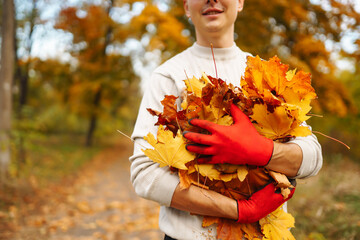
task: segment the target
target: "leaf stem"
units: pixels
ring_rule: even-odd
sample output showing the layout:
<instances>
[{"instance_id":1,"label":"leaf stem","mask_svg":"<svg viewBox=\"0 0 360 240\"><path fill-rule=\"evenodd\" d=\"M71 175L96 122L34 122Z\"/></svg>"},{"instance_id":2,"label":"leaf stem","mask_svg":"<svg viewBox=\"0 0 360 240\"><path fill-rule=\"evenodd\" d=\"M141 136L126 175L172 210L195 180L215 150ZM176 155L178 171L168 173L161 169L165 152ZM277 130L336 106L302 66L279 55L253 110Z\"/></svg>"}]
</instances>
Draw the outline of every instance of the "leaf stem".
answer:
<instances>
[{"instance_id":1,"label":"leaf stem","mask_svg":"<svg viewBox=\"0 0 360 240\"><path fill-rule=\"evenodd\" d=\"M311 131L314 133L319 134L330 139L335 141L343 145L347 148L350 149L350 147L341 141L337 139L331 137L327 135L317 131Z\"/></svg>"},{"instance_id":2,"label":"leaf stem","mask_svg":"<svg viewBox=\"0 0 360 240\"><path fill-rule=\"evenodd\" d=\"M184 72L186 76L188 82L190 86L192 92L194 93L194 90L191 83L189 78L185 69L184 68Z\"/></svg>"},{"instance_id":3,"label":"leaf stem","mask_svg":"<svg viewBox=\"0 0 360 240\"><path fill-rule=\"evenodd\" d=\"M314 114L310 113L305 114L308 116L311 116L323 118L323 115Z\"/></svg>"},{"instance_id":4,"label":"leaf stem","mask_svg":"<svg viewBox=\"0 0 360 240\"><path fill-rule=\"evenodd\" d=\"M215 70L216 76L217 80L218 78L218 76L216 64L215 57L214 56L213 45L211 42L210 47L211 45L211 50L214 63Z\"/></svg>"},{"instance_id":5,"label":"leaf stem","mask_svg":"<svg viewBox=\"0 0 360 240\"><path fill-rule=\"evenodd\" d=\"M129 139L133 142L135 141L129 136L123 132L119 130L116 131L118 132Z\"/></svg>"},{"instance_id":6,"label":"leaf stem","mask_svg":"<svg viewBox=\"0 0 360 240\"><path fill-rule=\"evenodd\" d=\"M130 140L136 144L137 144L146 149L148 148L146 147L140 143L139 142L135 142L132 138L123 132L119 130L117 130L118 132Z\"/></svg>"}]
</instances>

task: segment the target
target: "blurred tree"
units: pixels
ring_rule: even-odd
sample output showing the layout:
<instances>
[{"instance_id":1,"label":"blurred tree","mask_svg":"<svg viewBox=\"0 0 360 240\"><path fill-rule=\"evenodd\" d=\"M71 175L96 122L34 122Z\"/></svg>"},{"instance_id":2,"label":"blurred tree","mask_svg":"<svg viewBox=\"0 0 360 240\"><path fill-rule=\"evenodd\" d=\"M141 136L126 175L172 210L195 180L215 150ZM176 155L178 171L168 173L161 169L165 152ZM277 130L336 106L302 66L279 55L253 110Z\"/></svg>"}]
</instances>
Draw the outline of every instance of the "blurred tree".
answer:
<instances>
[{"instance_id":1,"label":"blurred tree","mask_svg":"<svg viewBox=\"0 0 360 240\"><path fill-rule=\"evenodd\" d=\"M3 1L0 1L0 33L2 30L2 22L3 18L2 20L3 5Z\"/></svg>"},{"instance_id":2,"label":"blurred tree","mask_svg":"<svg viewBox=\"0 0 360 240\"><path fill-rule=\"evenodd\" d=\"M15 71L14 82L17 90L14 96L14 103L16 110L17 123L20 123L25 120L23 115L23 108L28 103L29 83L29 74L31 70L31 53L33 45L33 38L34 30L37 24L40 24L40 20L38 10L38 0L28 0L30 8L27 8L20 10L18 1L16 5L17 18L15 22L15 28L17 32L21 32L23 34L17 34L14 47L15 57ZM25 142L26 134L18 134L17 145L17 164L24 163L26 158ZM17 126L20 132L24 131L21 127Z\"/></svg>"},{"instance_id":3,"label":"blurred tree","mask_svg":"<svg viewBox=\"0 0 360 240\"><path fill-rule=\"evenodd\" d=\"M359 51L352 53L345 52L340 43L345 35L353 33L355 43L359 50L360 44L360 14L355 11L355 1L326 0L322 1L300 0L275 0L270 3L266 0L245 0L244 10L240 13L235 26L235 37L237 45L242 49L266 59L278 54L282 61L291 65L291 67L311 72L313 76L313 84L320 98L315 104L316 111L324 111L344 116L349 113L353 113L355 109L351 96L342 83L336 80L336 73L337 69L332 54L336 53L341 57L359 58ZM182 0L173 0L168 2L169 12L188 30L179 32L191 33L191 39L194 40L194 28L184 14ZM155 17L148 17L147 21L151 22ZM140 30L138 34L149 34ZM158 27L157 32L165 31ZM158 37L152 36L154 42ZM156 16L155 12L150 16ZM141 22L146 23L145 19Z\"/></svg>"},{"instance_id":4,"label":"blurred tree","mask_svg":"<svg viewBox=\"0 0 360 240\"><path fill-rule=\"evenodd\" d=\"M17 20L16 24L20 31L24 33L22 37L18 39L15 43L15 53L16 63L15 80L17 84L19 90L18 94L17 113L21 120L21 112L23 107L27 104L29 87L29 74L31 62L32 61L26 60L30 58L33 45L33 36L35 27L40 21L38 14L38 9L37 5L39 0L31 0L30 9L27 8L23 14L22 18ZM21 50L21 57L18 49L19 43L21 43L22 51Z\"/></svg>"},{"instance_id":5,"label":"blurred tree","mask_svg":"<svg viewBox=\"0 0 360 240\"><path fill-rule=\"evenodd\" d=\"M138 80L133 70L131 60L129 56L124 56L119 49L127 38L129 33L127 28L122 24L115 22L110 16L114 5L114 1L106 1L101 5L85 5L81 8L71 7L62 10L57 21L55 28L70 32L73 36L72 46L70 52L76 62L73 66L72 76L68 91L68 102L71 106L71 110L89 119L89 123L87 131L86 145L91 146L99 117L105 118L112 114L116 113L115 107L119 107L126 103L131 95L137 95L137 88Z\"/></svg>"},{"instance_id":6,"label":"blurred tree","mask_svg":"<svg viewBox=\"0 0 360 240\"><path fill-rule=\"evenodd\" d=\"M0 114L1 118L0 123L0 182L4 182L5 177L8 170L8 167L11 160L10 147L11 116L12 108L12 89L14 62L14 54L15 26L15 15L14 4L13 0L4 0L3 5L2 24L3 22L2 31L1 63L0 76Z\"/></svg>"},{"instance_id":7,"label":"blurred tree","mask_svg":"<svg viewBox=\"0 0 360 240\"><path fill-rule=\"evenodd\" d=\"M40 105L46 105L43 107L47 108L54 104L67 105L70 97L69 94L70 89L73 82L72 74L74 70L69 62L62 62L57 59L50 59L42 60L39 58L32 58L28 60L32 63L32 70L34 70L32 80L33 78L32 85L36 90L31 91L32 98L30 100L30 104L36 107L40 107ZM48 100L45 103L41 100L42 98ZM20 62L20 66L25 63Z\"/></svg>"},{"instance_id":8,"label":"blurred tree","mask_svg":"<svg viewBox=\"0 0 360 240\"><path fill-rule=\"evenodd\" d=\"M189 39L186 35L185 25L176 18L184 12L179 11L175 12L174 9L170 12L160 11L156 4L146 1L143 11L139 15L132 18L130 24L131 31L129 36L148 43L146 47L147 52L156 49L161 50L162 54L162 59L164 60L178 53L186 48L190 45ZM139 2L133 2L134 4Z\"/></svg>"}]
</instances>

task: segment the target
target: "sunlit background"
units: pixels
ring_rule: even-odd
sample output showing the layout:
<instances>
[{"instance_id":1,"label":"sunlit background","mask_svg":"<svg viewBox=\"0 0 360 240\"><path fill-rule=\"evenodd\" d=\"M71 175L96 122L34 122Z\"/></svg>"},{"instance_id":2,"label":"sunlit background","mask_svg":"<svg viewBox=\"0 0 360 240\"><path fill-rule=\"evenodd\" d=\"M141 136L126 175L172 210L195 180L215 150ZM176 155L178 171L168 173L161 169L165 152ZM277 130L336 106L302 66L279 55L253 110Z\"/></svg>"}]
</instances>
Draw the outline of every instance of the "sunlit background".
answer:
<instances>
[{"instance_id":1,"label":"sunlit background","mask_svg":"<svg viewBox=\"0 0 360 240\"><path fill-rule=\"evenodd\" d=\"M164 237L157 227L158 205L138 198L133 191L129 179L129 157L132 151L132 142L116 130L131 135L141 97L152 71L161 63L188 47L195 41L193 27L184 14L181 0L138 1L134 0L63 0L14 0L15 14L11 17L10 0L2 0L0 6L1 16L1 60L0 83L11 82L6 94L0 90L0 104L11 101L11 118L6 117L6 107L0 106L0 161L1 177L0 200L0 239L160 239ZM243 12L239 15L235 29L236 44L243 50L266 59L276 55L292 69L300 69L312 73L312 83L318 95L311 111L314 115L308 122L317 135L323 148L324 166L317 177L298 181L298 189L289 204L289 210L295 218L296 225L292 232L297 239L360 239L360 147L360 113L360 0L246 0ZM15 18L15 31L7 30L4 19ZM10 75L3 74L10 61L15 63ZM13 47L4 49L5 37L13 40ZM350 146L350 151L336 139Z\"/></svg>"}]
</instances>

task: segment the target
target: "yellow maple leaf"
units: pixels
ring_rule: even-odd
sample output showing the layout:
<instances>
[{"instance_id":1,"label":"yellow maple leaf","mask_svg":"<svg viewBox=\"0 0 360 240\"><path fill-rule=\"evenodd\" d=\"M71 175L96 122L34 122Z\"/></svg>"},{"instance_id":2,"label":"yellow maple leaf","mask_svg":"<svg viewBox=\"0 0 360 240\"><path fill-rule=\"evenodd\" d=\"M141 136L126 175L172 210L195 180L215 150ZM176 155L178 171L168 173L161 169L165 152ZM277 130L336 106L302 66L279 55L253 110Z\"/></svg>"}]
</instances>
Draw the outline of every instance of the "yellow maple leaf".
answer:
<instances>
[{"instance_id":1,"label":"yellow maple leaf","mask_svg":"<svg viewBox=\"0 0 360 240\"><path fill-rule=\"evenodd\" d=\"M284 98L285 103L289 108L297 110L296 117L294 113L291 114L294 116L301 122L308 120L311 117L307 116L312 107L310 105L311 101L315 99L317 96L314 90L311 85L311 75L302 71L297 72L289 74L289 76L293 75L288 83L287 87L281 94L281 98Z\"/></svg>"},{"instance_id":2,"label":"yellow maple leaf","mask_svg":"<svg viewBox=\"0 0 360 240\"><path fill-rule=\"evenodd\" d=\"M310 98L315 99L317 96L314 89L311 85L311 74L303 71L297 71L299 72L288 74L289 78L292 74L291 80L287 82L286 89L291 89L293 93L298 99L299 100L306 98ZM284 93L282 93L286 102L291 103L286 97Z\"/></svg>"},{"instance_id":3,"label":"yellow maple leaf","mask_svg":"<svg viewBox=\"0 0 360 240\"><path fill-rule=\"evenodd\" d=\"M218 108L213 106L211 102L208 106L203 105L202 109L199 113L200 120L201 119L205 119L212 122L216 123L220 125L226 126L230 126L233 122L233 120L231 116L229 115L225 115L224 116L225 112L222 108L221 110Z\"/></svg>"},{"instance_id":4,"label":"yellow maple leaf","mask_svg":"<svg viewBox=\"0 0 360 240\"><path fill-rule=\"evenodd\" d=\"M289 81L291 81L295 75L296 71L296 69L292 69L294 70L289 70L286 74L286 79Z\"/></svg>"},{"instance_id":5,"label":"yellow maple leaf","mask_svg":"<svg viewBox=\"0 0 360 240\"><path fill-rule=\"evenodd\" d=\"M311 99L307 99L305 98L297 103L296 105L294 104L282 103L281 105L285 107L288 111L289 110L290 115L297 119L298 121L299 122L303 122L309 119L311 117L307 115L311 109L312 108L310 105Z\"/></svg>"},{"instance_id":6,"label":"yellow maple leaf","mask_svg":"<svg viewBox=\"0 0 360 240\"><path fill-rule=\"evenodd\" d=\"M277 106L272 113L267 111L266 105L262 104L255 104L253 110L253 115L250 117L257 122L254 125L257 130L261 134L266 137L274 140L282 138L289 136L306 136L312 134L309 128L304 126L300 126L301 122L297 121L293 116L289 115L289 111L285 105Z\"/></svg>"},{"instance_id":7,"label":"yellow maple leaf","mask_svg":"<svg viewBox=\"0 0 360 240\"><path fill-rule=\"evenodd\" d=\"M220 174L220 180L222 180L224 182L228 182L232 180L233 179L238 178L238 177L237 173L232 173L230 174Z\"/></svg>"},{"instance_id":8,"label":"yellow maple leaf","mask_svg":"<svg viewBox=\"0 0 360 240\"><path fill-rule=\"evenodd\" d=\"M199 78L194 77L193 78L184 80L185 84L186 84L186 88L187 92L191 92L196 96L201 97L202 89L206 84L198 79Z\"/></svg>"},{"instance_id":9,"label":"yellow maple leaf","mask_svg":"<svg viewBox=\"0 0 360 240\"><path fill-rule=\"evenodd\" d=\"M197 172L198 172L203 176L209 178L211 180L220 180L220 172L216 169L215 169L213 164L195 164L194 166Z\"/></svg>"},{"instance_id":10,"label":"yellow maple leaf","mask_svg":"<svg viewBox=\"0 0 360 240\"><path fill-rule=\"evenodd\" d=\"M202 73L202 77L200 78L193 77L193 78L184 80L184 82L186 86L186 91L190 93L193 93L195 96L200 97L202 96L202 88L207 85L205 84L211 83L205 73Z\"/></svg>"},{"instance_id":11,"label":"yellow maple leaf","mask_svg":"<svg viewBox=\"0 0 360 240\"><path fill-rule=\"evenodd\" d=\"M231 179L229 181L233 179L233 178L237 178L242 182L246 177L248 173L248 168L246 165L242 165L224 164L217 164L216 167L216 169L220 171L222 173L233 174ZM230 178L230 175L229 176Z\"/></svg>"},{"instance_id":12,"label":"yellow maple leaf","mask_svg":"<svg viewBox=\"0 0 360 240\"><path fill-rule=\"evenodd\" d=\"M237 175L238 179L242 182L246 177L248 173L248 167L246 166L239 166L237 169Z\"/></svg>"},{"instance_id":13,"label":"yellow maple leaf","mask_svg":"<svg viewBox=\"0 0 360 240\"><path fill-rule=\"evenodd\" d=\"M245 166L239 165L219 164L215 166L216 165L210 164L195 164L194 166L196 171L200 173L201 175L210 179L211 180L220 180L224 182L228 182L236 178L239 178L240 182L244 180L248 172L247 167ZM222 170L223 169L229 168L229 165L233 170L227 172ZM189 173L191 173L194 171L189 169Z\"/></svg>"},{"instance_id":14,"label":"yellow maple leaf","mask_svg":"<svg viewBox=\"0 0 360 240\"><path fill-rule=\"evenodd\" d=\"M294 227L295 220L294 219L291 214L287 213L280 207L278 209L271 213L267 216L266 217L259 220L259 223L261 227L261 230L264 235L263 240L269 240L267 239L278 240L295 240L294 236L290 232L289 228Z\"/></svg>"},{"instance_id":15,"label":"yellow maple leaf","mask_svg":"<svg viewBox=\"0 0 360 240\"><path fill-rule=\"evenodd\" d=\"M151 160L160 164L160 167L169 166L173 167L178 169L187 170L185 164L191 161L195 158L195 155L185 149L186 144L179 130L175 137L173 137L173 133L168 130L164 130L163 126L159 126L156 140L154 136L150 133L143 138L155 149L144 149L142 150Z\"/></svg>"}]
</instances>

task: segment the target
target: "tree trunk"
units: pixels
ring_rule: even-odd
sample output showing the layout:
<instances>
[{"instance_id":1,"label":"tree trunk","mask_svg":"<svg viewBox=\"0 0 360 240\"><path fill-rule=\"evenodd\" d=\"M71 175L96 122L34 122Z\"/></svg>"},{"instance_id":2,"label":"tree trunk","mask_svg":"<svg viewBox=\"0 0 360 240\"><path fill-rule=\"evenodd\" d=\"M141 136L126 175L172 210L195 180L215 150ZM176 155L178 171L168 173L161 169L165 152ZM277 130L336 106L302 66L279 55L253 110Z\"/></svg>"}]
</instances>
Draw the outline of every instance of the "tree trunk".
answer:
<instances>
[{"instance_id":1,"label":"tree trunk","mask_svg":"<svg viewBox=\"0 0 360 240\"><path fill-rule=\"evenodd\" d=\"M23 108L27 103L29 79L29 71L30 69L29 62L26 62L25 66L21 70L20 65L17 70L17 74L16 74L19 81L19 106L18 110L20 115ZM33 35L35 26L35 22L37 17L37 0L32 0L32 8L30 16L28 21L30 25L29 35L27 37L25 44L26 53L28 57L30 57L32 49L33 43Z\"/></svg>"},{"instance_id":2,"label":"tree trunk","mask_svg":"<svg viewBox=\"0 0 360 240\"><path fill-rule=\"evenodd\" d=\"M97 117L96 108L97 110L100 104L102 89L101 85L100 87L95 94L93 105L93 106L95 110L91 115L90 119L89 126L86 139L86 146L88 147L92 146L93 140L94 131L95 131L97 123Z\"/></svg>"},{"instance_id":3,"label":"tree trunk","mask_svg":"<svg viewBox=\"0 0 360 240\"><path fill-rule=\"evenodd\" d=\"M95 110L99 109L101 98L102 92L103 90L101 85L95 94L94 98L93 107L94 110L90 117L89 127L88 129L85 146L86 145L88 147L92 146L93 141L93 137L97 124L97 118L98 120L97 111ZM102 51L103 61L106 57L106 49L107 47L110 43L111 39L111 35L113 30L111 26L108 26L106 31L105 34L105 40L104 45ZM113 6L113 0L111 0L109 6L107 9L108 16L110 13L110 11Z\"/></svg>"},{"instance_id":4,"label":"tree trunk","mask_svg":"<svg viewBox=\"0 0 360 240\"><path fill-rule=\"evenodd\" d=\"M0 80L0 117L1 115L0 124L0 181L3 183L7 174L9 165L11 159L10 144L11 116L12 102L12 88L14 64L15 55L13 49L14 49L15 17L14 3L13 0L3 0L2 33L1 59Z\"/></svg>"}]
</instances>

